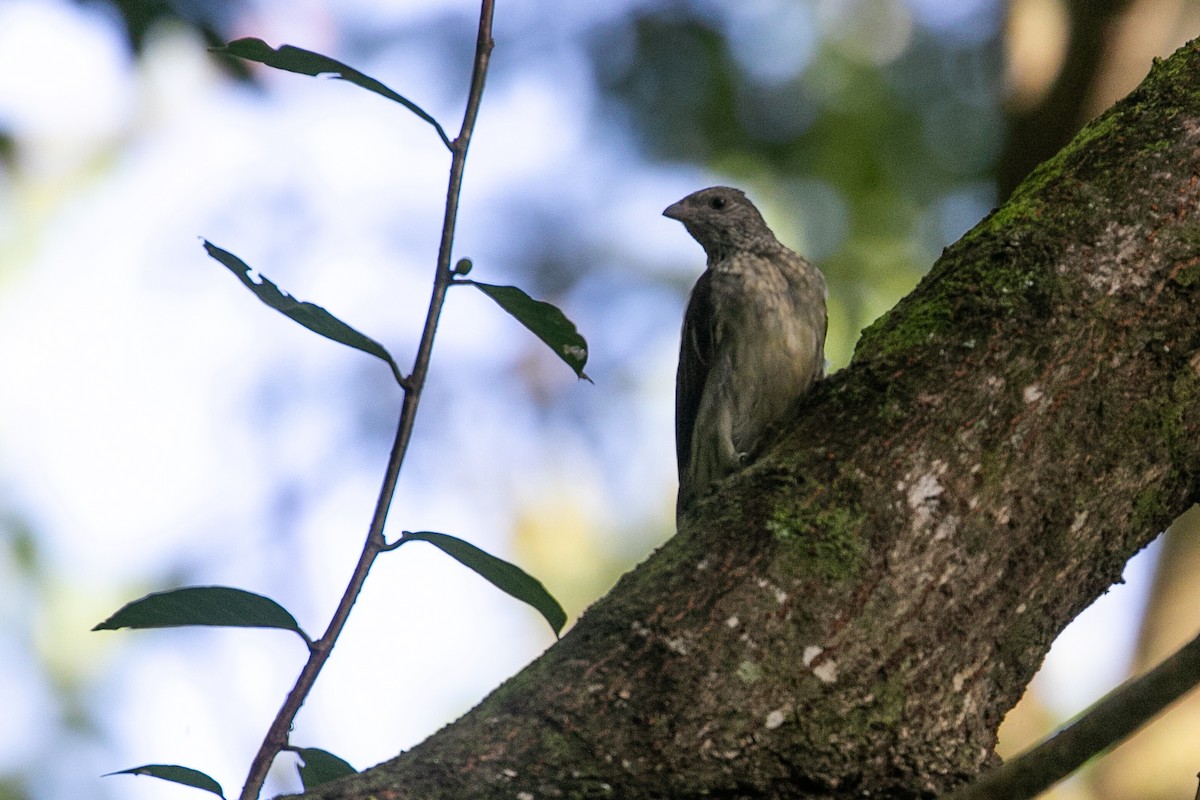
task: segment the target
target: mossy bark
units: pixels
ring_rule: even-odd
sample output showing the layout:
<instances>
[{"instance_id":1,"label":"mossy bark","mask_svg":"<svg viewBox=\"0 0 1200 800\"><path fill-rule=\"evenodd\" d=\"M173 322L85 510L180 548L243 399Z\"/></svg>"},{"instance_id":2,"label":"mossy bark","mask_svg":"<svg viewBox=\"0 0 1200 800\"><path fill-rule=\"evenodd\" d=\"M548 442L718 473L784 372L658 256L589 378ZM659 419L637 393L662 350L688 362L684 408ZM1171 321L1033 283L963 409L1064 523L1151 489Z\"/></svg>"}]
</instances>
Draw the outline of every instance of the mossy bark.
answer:
<instances>
[{"instance_id":1,"label":"mossy bark","mask_svg":"<svg viewBox=\"0 0 1200 800\"><path fill-rule=\"evenodd\" d=\"M1061 629L1119 577L1125 561L1196 500L1200 463L1200 214L1200 46L1194 42L1154 68L1143 85L1032 174L1011 199L944 254L918 288L864 334L852 365L815 387L768 450L682 519L679 533L597 603L562 641L461 719L390 762L309 793L310 798L450 798L927 797L969 780L992 761L996 731Z\"/></svg>"}]
</instances>

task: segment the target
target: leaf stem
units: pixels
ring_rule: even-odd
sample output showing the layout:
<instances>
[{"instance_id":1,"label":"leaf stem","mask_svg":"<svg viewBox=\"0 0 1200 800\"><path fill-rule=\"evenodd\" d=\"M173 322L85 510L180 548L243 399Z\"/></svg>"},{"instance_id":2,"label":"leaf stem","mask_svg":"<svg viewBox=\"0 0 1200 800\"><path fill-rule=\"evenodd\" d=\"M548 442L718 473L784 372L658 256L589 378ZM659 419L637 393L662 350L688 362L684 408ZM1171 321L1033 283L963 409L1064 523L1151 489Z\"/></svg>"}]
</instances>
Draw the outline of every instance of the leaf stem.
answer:
<instances>
[{"instance_id":1,"label":"leaf stem","mask_svg":"<svg viewBox=\"0 0 1200 800\"><path fill-rule=\"evenodd\" d=\"M412 432L419 403L428 372L434 338L448 287L454 274L450 264L466 156L476 122L493 45L492 30L494 0L482 0L472 78L460 134L449 144L452 156L442 232L430 303L412 371L402 383L404 394L397 430L384 478L364 546L344 593L323 636L312 644L309 658L270 727L253 760L239 800L256 800L259 796L271 765L279 753L289 746L288 734L297 715L342 631L376 557L388 548L383 531Z\"/></svg>"}]
</instances>

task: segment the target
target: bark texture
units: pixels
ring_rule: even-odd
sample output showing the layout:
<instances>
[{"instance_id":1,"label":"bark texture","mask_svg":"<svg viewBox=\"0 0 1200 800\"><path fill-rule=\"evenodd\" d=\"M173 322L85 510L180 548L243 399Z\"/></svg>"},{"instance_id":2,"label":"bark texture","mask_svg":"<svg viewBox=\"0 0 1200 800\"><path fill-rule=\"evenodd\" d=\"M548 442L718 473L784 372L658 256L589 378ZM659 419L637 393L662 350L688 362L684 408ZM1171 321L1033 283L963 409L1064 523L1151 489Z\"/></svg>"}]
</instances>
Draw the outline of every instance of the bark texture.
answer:
<instances>
[{"instance_id":1,"label":"bark texture","mask_svg":"<svg viewBox=\"0 0 1200 800\"><path fill-rule=\"evenodd\" d=\"M865 332L852 365L817 385L760 458L682 518L679 533L597 603L562 641L459 720L390 762L307 794L313 798L773 798L930 797L969 780L992 761L996 727L1021 694L1059 630L1117 579L1127 559L1197 500L1200 443L1200 48L1194 42L1155 67L1139 89L1085 129L1064 151L1034 171L1006 203L945 253L913 293Z\"/></svg>"}]
</instances>

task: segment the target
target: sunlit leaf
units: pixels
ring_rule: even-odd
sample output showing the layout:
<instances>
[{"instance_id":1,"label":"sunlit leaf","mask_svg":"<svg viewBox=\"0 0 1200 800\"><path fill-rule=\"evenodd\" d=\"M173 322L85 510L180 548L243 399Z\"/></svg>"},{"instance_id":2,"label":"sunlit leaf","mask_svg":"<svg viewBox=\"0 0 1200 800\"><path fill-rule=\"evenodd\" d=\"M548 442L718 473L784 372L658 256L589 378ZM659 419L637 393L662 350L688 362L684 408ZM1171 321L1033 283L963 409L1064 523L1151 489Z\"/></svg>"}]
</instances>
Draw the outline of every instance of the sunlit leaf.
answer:
<instances>
[{"instance_id":1,"label":"sunlit leaf","mask_svg":"<svg viewBox=\"0 0 1200 800\"><path fill-rule=\"evenodd\" d=\"M539 581L515 565L491 555L477 547L453 536L432 532L405 532L401 540L412 540L429 542L477 573L503 591L533 607L545 618L557 636L566 622L566 614L558 602Z\"/></svg>"},{"instance_id":2,"label":"sunlit leaf","mask_svg":"<svg viewBox=\"0 0 1200 800\"><path fill-rule=\"evenodd\" d=\"M310 790L319 785L358 772L349 763L339 757L319 748L297 748L295 751L303 761L297 767L304 787L306 791Z\"/></svg>"},{"instance_id":3,"label":"sunlit leaf","mask_svg":"<svg viewBox=\"0 0 1200 800\"><path fill-rule=\"evenodd\" d=\"M205 240L204 246L209 255L227 267L265 304L277 310L307 328L327 338L382 359L390 366L398 382L403 383L399 368L389 352L379 343L338 319L320 306L308 302L300 301L278 288L275 284L259 273L257 282L251 275L252 269L237 256L222 249Z\"/></svg>"},{"instance_id":4,"label":"sunlit leaf","mask_svg":"<svg viewBox=\"0 0 1200 800\"><path fill-rule=\"evenodd\" d=\"M492 299L543 341L566 363L574 370L579 378L591 381L583 371L588 358L587 342L578 332L574 324L554 305L533 299L517 287L492 285L471 280L463 282L474 285Z\"/></svg>"},{"instance_id":5,"label":"sunlit leaf","mask_svg":"<svg viewBox=\"0 0 1200 800\"><path fill-rule=\"evenodd\" d=\"M145 775L203 790L224 798L223 791L219 783L205 773L191 768L176 765L153 764L106 774L106 776L126 774L135 775Z\"/></svg>"},{"instance_id":6,"label":"sunlit leaf","mask_svg":"<svg viewBox=\"0 0 1200 800\"><path fill-rule=\"evenodd\" d=\"M233 56L261 63L277 69L312 76L329 75L352 83L400 104L434 127L447 147L452 146L449 138L438 122L430 115L414 103L378 81L349 66L323 55L286 44L275 50L258 38L241 38L222 47L210 48L211 52Z\"/></svg>"},{"instance_id":7,"label":"sunlit leaf","mask_svg":"<svg viewBox=\"0 0 1200 800\"><path fill-rule=\"evenodd\" d=\"M307 637L289 612L273 600L251 592L229 587L205 586L201 587L186 587L148 595L125 605L93 630L139 629L188 626L221 626L283 629L295 632L307 641Z\"/></svg>"}]
</instances>

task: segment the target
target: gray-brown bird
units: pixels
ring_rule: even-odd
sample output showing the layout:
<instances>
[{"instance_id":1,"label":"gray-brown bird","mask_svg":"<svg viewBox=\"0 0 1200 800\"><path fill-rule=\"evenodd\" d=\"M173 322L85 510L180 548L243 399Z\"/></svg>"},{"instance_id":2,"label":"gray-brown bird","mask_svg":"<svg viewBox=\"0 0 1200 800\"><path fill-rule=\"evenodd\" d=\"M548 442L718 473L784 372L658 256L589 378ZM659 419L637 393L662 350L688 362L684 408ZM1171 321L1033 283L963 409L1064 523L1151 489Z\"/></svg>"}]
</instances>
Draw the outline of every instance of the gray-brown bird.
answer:
<instances>
[{"instance_id":1,"label":"gray-brown bird","mask_svg":"<svg viewBox=\"0 0 1200 800\"><path fill-rule=\"evenodd\" d=\"M778 241L755 206L741 190L720 186L700 190L667 207L663 215L681 222L707 254L707 268L693 288L684 318L676 391L676 440L679 483L677 514L682 513L710 490L712 484L748 462L769 427L780 420L792 403L823 375L826 326L826 284L820 270Z\"/></svg>"}]
</instances>

